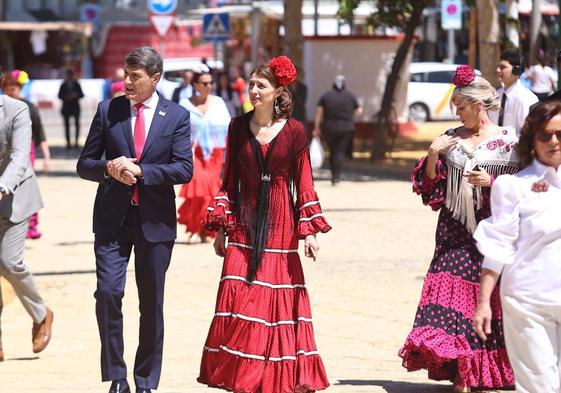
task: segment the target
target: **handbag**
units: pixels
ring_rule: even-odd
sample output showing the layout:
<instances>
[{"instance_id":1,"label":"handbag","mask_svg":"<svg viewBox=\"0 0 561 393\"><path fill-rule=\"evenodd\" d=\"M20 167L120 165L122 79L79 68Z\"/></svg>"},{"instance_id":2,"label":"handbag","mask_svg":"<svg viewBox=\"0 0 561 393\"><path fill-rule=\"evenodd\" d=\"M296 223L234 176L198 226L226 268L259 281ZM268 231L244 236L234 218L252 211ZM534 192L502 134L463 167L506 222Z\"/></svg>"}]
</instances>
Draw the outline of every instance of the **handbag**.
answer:
<instances>
[{"instance_id":1,"label":"handbag","mask_svg":"<svg viewBox=\"0 0 561 393\"><path fill-rule=\"evenodd\" d=\"M324 153L322 144L319 137L313 137L310 143L310 155L311 165L312 169L318 169L322 166L324 159Z\"/></svg>"}]
</instances>

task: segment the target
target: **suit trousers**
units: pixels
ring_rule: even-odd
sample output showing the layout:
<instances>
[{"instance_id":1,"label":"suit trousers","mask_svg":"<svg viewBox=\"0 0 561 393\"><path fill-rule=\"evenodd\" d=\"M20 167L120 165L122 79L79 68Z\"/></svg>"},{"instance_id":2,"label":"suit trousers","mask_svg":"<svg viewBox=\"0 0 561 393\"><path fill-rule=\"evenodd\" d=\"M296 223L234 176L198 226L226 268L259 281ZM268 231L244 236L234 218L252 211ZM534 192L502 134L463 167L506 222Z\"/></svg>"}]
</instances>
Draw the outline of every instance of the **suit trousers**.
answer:
<instances>
[{"instance_id":1,"label":"suit trousers","mask_svg":"<svg viewBox=\"0 0 561 393\"><path fill-rule=\"evenodd\" d=\"M95 293L97 318L101 343L101 366L102 380L107 381L126 378L127 372L124 354L122 300L124 293L127 267L133 247L135 254L135 275L139 301L140 316L139 339L134 368L134 378L137 388L156 389L159 383L162 361L164 328L163 309L165 274L169 265L174 241L149 243L143 235L140 224L138 207L131 206L122 225L115 236L95 234L95 243L97 286Z\"/></svg>"},{"instance_id":2,"label":"suit trousers","mask_svg":"<svg viewBox=\"0 0 561 393\"><path fill-rule=\"evenodd\" d=\"M46 315L46 307L41 297L38 292L32 275L28 268L24 262L24 251L26 235L28 227L28 219L18 223L13 223L3 216L0 216L0 276L3 276L12 286L23 306L35 323L39 323L43 321ZM0 315L1 315L3 304L0 290ZM0 336L0 348L2 348Z\"/></svg>"},{"instance_id":3,"label":"suit trousers","mask_svg":"<svg viewBox=\"0 0 561 393\"><path fill-rule=\"evenodd\" d=\"M537 305L524 302L510 296L501 295L501 301L503 309L503 315L504 331L507 351L514 373L517 393L561 393L560 383L561 377L560 371L561 367L561 305Z\"/></svg>"}]
</instances>

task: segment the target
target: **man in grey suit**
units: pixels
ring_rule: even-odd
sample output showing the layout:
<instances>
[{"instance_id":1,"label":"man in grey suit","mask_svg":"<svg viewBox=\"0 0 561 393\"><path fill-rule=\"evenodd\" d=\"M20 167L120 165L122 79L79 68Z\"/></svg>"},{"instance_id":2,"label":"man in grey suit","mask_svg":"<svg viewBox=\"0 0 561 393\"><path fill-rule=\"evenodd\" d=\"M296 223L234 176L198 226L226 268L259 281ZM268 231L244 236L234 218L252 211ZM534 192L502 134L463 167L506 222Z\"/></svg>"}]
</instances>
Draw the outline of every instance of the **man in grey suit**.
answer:
<instances>
[{"instance_id":1,"label":"man in grey suit","mask_svg":"<svg viewBox=\"0 0 561 393\"><path fill-rule=\"evenodd\" d=\"M33 320L32 336L33 352L38 353L45 349L50 340L53 320L53 312L46 307L36 288L33 277L23 260L25 240L30 216L39 210L43 205L36 178L30 163L31 129L31 123L27 103L0 94L0 273L13 287L15 292L22 304ZM0 362L4 357L0 340ZM2 309L2 301L0 293L0 316Z\"/></svg>"}]
</instances>

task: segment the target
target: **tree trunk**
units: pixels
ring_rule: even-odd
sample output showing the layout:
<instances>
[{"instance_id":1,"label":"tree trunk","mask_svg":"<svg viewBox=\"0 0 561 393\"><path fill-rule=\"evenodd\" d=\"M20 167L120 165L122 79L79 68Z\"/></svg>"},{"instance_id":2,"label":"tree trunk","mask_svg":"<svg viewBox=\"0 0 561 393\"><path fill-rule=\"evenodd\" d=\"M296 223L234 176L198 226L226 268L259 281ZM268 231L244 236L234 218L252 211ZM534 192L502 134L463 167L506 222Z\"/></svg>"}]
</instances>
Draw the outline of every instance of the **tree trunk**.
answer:
<instances>
[{"instance_id":1,"label":"tree trunk","mask_svg":"<svg viewBox=\"0 0 561 393\"><path fill-rule=\"evenodd\" d=\"M500 35L498 5L498 0L477 0L479 35L479 50L480 68L483 77L487 79L492 85L497 86L498 82L496 75L496 70L500 57Z\"/></svg>"},{"instance_id":2,"label":"tree trunk","mask_svg":"<svg viewBox=\"0 0 561 393\"><path fill-rule=\"evenodd\" d=\"M425 5L417 5L406 24L405 35L396 53L390 74L387 79L380 111L375 115L374 124L374 144L372 150L372 160L383 159L392 147L388 140L388 137L395 138L397 134L397 115L395 112L395 102L394 98L397 86L400 79L402 68L407 58L409 52L414 42L414 35L416 28L421 24L422 15Z\"/></svg>"},{"instance_id":3,"label":"tree trunk","mask_svg":"<svg viewBox=\"0 0 561 393\"><path fill-rule=\"evenodd\" d=\"M302 22L302 12L303 0L284 0L284 14L283 21L285 33L284 34L284 54L289 57L297 68L301 70L303 61L303 45Z\"/></svg>"},{"instance_id":4,"label":"tree trunk","mask_svg":"<svg viewBox=\"0 0 561 393\"><path fill-rule=\"evenodd\" d=\"M538 40L539 38L539 32L541 25L542 21L541 6L541 0L533 0L531 20L530 27L530 40L529 44L528 65L532 65L535 63L536 55L538 54L539 46Z\"/></svg>"}]
</instances>

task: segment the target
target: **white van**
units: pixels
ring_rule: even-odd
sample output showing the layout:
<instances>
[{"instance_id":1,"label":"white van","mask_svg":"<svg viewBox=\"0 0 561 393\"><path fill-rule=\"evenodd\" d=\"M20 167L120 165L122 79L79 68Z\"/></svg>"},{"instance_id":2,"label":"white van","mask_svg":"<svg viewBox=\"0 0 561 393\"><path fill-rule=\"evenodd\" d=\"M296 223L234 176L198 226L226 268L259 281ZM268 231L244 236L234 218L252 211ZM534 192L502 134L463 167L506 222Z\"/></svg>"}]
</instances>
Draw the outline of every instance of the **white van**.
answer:
<instances>
[{"instance_id":1,"label":"white van","mask_svg":"<svg viewBox=\"0 0 561 393\"><path fill-rule=\"evenodd\" d=\"M448 120L455 119L456 115L451 111L449 102L454 86L452 82L456 70L459 65L455 64L448 64L432 62L410 63L410 79L407 92L407 106L409 110L409 119L416 122L424 122L430 120ZM480 75L480 73L477 69L475 74Z\"/></svg>"},{"instance_id":2,"label":"white van","mask_svg":"<svg viewBox=\"0 0 561 393\"><path fill-rule=\"evenodd\" d=\"M163 70L163 75L157 86L157 90L167 99L171 99L174 90L179 86L182 81L182 75L185 70L194 70L198 68L202 65L200 58L170 58L168 59L164 59ZM223 62L219 60L215 60L207 59L207 65L211 68L221 70L223 69Z\"/></svg>"}]
</instances>

